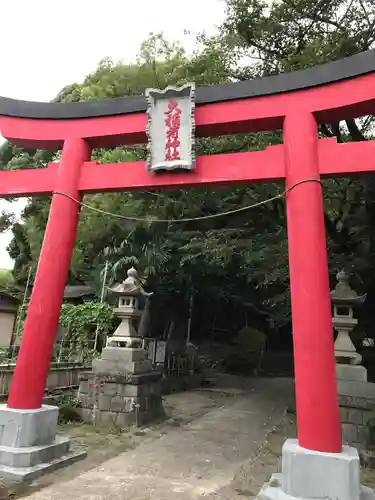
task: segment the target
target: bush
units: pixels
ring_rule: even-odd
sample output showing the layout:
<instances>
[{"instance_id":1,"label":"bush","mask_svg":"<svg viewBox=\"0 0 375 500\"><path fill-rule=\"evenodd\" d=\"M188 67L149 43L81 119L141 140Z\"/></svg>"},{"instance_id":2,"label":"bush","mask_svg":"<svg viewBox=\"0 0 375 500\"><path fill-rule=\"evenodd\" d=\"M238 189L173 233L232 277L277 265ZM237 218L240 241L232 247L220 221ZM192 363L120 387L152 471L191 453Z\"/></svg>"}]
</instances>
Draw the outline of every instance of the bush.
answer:
<instances>
[{"instance_id":1,"label":"bush","mask_svg":"<svg viewBox=\"0 0 375 500\"><path fill-rule=\"evenodd\" d=\"M62 305L59 320L59 325L68 331L65 340L67 345L63 350L60 357L60 346L54 354L52 361L56 361L57 357L62 361L73 361L74 354L79 353L79 357L80 361L91 361L95 354L93 350L95 337L97 327L99 341L114 332L119 323L119 321L111 306L105 303L100 303L92 301L77 305L66 303ZM22 332L27 311L24 308L20 314L20 331ZM0 353L0 361L4 357L4 353ZM100 342L98 342L98 351L100 346Z\"/></svg>"},{"instance_id":2,"label":"bush","mask_svg":"<svg viewBox=\"0 0 375 500\"><path fill-rule=\"evenodd\" d=\"M81 361L91 361L96 354L94 351L94 343L97 327L99 343L96 350L100 350L101 342L104 336L113 333L119 321L112 308L107 303L88 302L79 305L67 304L63 304L60 315L59 324L68 331L67 339L68 341L66 348L62 350L61 360L72 360L73 353L79 353L79 357ZM60 356L57 352L55 356Z\"/></svg>"},{"instance_id":3,"label":"bush","mask_svg":"<svg viewBox=\"0 0 375 500\"><path fill-rule=\"evenodd\" d=\"M55 404L59 407L59 413L58 422L61 424L73 422L78 422L83 421L79 413L80 403L77 399L68 395L61 395L55 400Z\"/></svg>"},{"instance_id":4,"label":"bush","mask_svg":"<svg viewBox=\"0 0 375 500\"><path fill-rule=\"evenodd\" d=\"M239 374L253 374L259 363L260 358L264 351L266 343L266 335L256 329L250 328L243 328L233 340L231 345L227 346L223 355L223 360L222 362L224 369L230 373Z\"/></svg>"},{"instance_id":5,"label":"bush","mask_svg":"<svg viewBox=\"0 0 375 500\"><path fill-rule=\"evenodd\" d=\"M80 342L91 341L94 339L96 328L99 327L100 332L107 335L113 332L118 323L118 320L114 312L112 307L105 303L88 302L79 305L67 304L62 305L59 322L61 326L69 330L71 338Z\"/></svg>"}]
</instances>

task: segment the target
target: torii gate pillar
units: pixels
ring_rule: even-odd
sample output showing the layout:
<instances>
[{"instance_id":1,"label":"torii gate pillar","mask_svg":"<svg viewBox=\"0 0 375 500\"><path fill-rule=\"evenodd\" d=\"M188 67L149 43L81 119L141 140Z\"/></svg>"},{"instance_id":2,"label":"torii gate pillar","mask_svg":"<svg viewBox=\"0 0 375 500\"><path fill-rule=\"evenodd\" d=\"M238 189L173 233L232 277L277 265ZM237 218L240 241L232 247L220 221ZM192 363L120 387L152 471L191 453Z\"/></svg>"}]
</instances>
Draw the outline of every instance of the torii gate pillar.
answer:
<instances>
[{"instance_id":1,"label":"torii gate pillar","mask_svg":"<svg viewBox=\"0 0 375 500\"><path fill-rule=\"evenodd\" d=\"M331 453L340 453L342 445L337 391L330 293L322 190L319 171L317 122L312 114L294 112L285 117L283 128L283 137L286 172L286 186L292 190L287 193L286 204L291 295L297 418L299 443L302 448Z\"/></svg>"},{"instance_id":2,"label":"torii gate pillar","mask_svg":"<svg viewBox=\"0 0 375 500\"><path fill-rule=\"evenodd\" d=\"M18 481L30 481L37 475L85 457L86 453L78 448L70 450L70 439L56 436L59 410L56 406L42 405L64 290L74 246L79 215L79 205L67 197L55 193L52 197L49 217L23 334L21 346L7 404L0 405L0 445L1 449L0 474L5 480ZM84 162L90 160L91 149L83 138L66 139L63 147L59 170L56 182L56 191L63 191L76 199L80 197L78 187L80 172Z\"/></svg>"},{"instance_id":3,"label":"torii gate pillar","mask_svg":"<svg viewBox=\"0 0 375 500\"><path fill-rule=\"evenodd\" d=\"M64 192L76 199L80 198L78 185L81 168L85 161L89 161L91 156L91 149L83 139L67 139L63 147L56 184L56 193L52 197L50 212L38 265L37 271L24 328L21 345L17 360L17 369L14 374L8 401L8 407L13 409L34 410L40 408L44 395L56 330L58 323L63 295L75 242L80 208L76 202L57 193ZM33 370L29 372L32 364Z\"/></svg>"},{"instance_id":4,"label":"torii gate pillar","mask_svg":"<svg viewBox=\"0 0 375 500\"><path fill-rule=\"evenodd\" d=\"M347 500L375 497L372 490L360 487L358 455L356 450L347 446L342 447L337 394L333 337L322 190L319 171L317 124L312 113L301 113L297 111L285 116L283 131L287 188L292 188L287 197L287 218L292 311L298 440L288 439L283 448L282 473L274 475L258 496L259 500L301 499L324 498Z\"/></svg>"}]
</instances>

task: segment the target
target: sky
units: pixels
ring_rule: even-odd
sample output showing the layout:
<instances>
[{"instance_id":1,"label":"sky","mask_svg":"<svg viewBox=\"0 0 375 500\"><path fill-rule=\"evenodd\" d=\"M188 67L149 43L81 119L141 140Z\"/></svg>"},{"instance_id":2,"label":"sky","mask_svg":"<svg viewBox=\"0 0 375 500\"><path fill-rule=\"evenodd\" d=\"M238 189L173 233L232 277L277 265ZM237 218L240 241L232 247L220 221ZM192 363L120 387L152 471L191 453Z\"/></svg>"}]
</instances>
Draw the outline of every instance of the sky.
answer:
<instances>
[{"instance_id":1,"label":"sky","mask_svg":"<svg viewBox=\"0 0 375 500\"><path fill-rule=\"evenodd\" d=\"M162 32L169 41L180 41L189 53L194 49L194 36L202 31L213 33L216 26L222 22L225 8L223 0L139 0L133 2L126 0L2 0L0 7L1 24L0 37L0 62L2 69L0 81L0 95L20 99L38 101L50 101L56 96L61 88L69 84L82 81L87 74L94 70L98 62L105 57L129 62L135 60L140 44L152 32ZM11 233L0 234L0 268L12 268L13 264L5 250L11 239ZM0 210L10 210L19 215L25 204L25 199L12 204L0 199ZM184 34L185 30L191 32L190 36ZM0 144L2 139L0 129Z\"/></svg>"}]
</instances>

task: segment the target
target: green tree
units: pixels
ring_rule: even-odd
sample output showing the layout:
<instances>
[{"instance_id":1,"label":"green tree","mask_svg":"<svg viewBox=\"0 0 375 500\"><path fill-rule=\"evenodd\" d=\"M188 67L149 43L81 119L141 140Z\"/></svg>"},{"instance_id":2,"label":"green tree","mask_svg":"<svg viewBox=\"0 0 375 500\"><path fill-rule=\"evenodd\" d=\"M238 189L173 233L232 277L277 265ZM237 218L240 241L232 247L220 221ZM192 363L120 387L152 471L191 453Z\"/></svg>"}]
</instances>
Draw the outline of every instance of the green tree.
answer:
<instances>
[{"instance_id":1,"label":"green tree","mask_svg":"<svg viewBox=\"0 0 375 500\"><path fill-rule=\"evenodd\" d=\"M205 335L214 329L214 324L235 334L248 323L270 333L288 325L290 321L289 286L284 202L280 200L233 216L186 223L151 223L151 219L174 219L199 217L253 204L278 194L282 188L274 185L251 185L228 189L200 189L89 195L85 197L85 202L107 212L144 218L145 222L130 221L103 215L86 209L82 210L76 247L71 267L70 282L90 281L99 288L104 262L110 262L110 282L123 279L127 266L135 262L147 280L148 286L156 291L150 308L159 313L152 315L152 334L167 334L173 324L177 335L185 335L190 297L194 293L193 332ZM198 84L216 84L290 71L351 55L374 46L375 14L371 1L332 1L291 0L267 2L256 0L227 0L227 15L218 35L210 38L202 34L197 41L197 52L189 58L178 44L168 44L160 34L154 34L142 44L137 63L125 64L106 59L81 83L65 87L56 98L59 103L140 94L148 87L161 87L193 80ZM340 267L355 269L358 287L368 290L375 287L375 277L372 264L375 251L373 232L375 212L373 204L375 186L373 181L351 180L330 180L325 183L326 220L331 272ZM17 280L25 280L25 268L37 259L49 206L48 200L36 198L30 202L23 215L22 231L19 227L10 248L16 261L14 273ZM257 150L282 141L281 134L274 132L201 139L197 143L197 154L209 154ZM7 146L0 149L0 162L3 168L44 167L56 153L21 150ZM320 129L322 136L336 137L338 141L361 140L371 137L371 118L330 124ZM93 151L93 158L103 163L145 159L145 146Z\"/></svg>"}]
</instances>

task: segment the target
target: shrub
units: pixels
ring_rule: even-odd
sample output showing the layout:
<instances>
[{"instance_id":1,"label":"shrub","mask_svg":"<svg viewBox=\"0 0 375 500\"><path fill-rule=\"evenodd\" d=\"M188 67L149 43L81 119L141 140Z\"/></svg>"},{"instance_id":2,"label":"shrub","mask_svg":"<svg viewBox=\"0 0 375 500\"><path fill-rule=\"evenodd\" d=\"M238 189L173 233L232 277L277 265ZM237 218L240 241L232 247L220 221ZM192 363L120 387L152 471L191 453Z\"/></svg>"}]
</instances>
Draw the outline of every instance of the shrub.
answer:
<instances>
[{"instance_id":1,"label":"shrub","mask_svg":"<svg viewBox=\"0 0 375 500\"><path fill-rule=\"evenodd\" d=\"M55 400L55 404L59 407L59 413L58 422L61 424L73 422L78 422L83 421L79 413L80 403L77 399L71 396L67 395L61 395Z\"/></svg>"},{"instance_id":2,"label":"shrub","mask_svg":"<svg viewBox=\"0 0 375 500\"><path fill-rule=\"evenodd\" d=\"M266 336L258 330L250 327L241 329L233 340L231 345L227 346L223 355L223 366L229 373L244 374L249 374L254 372L264 351L266 343Z\"/></svg>"}]
</instances>

